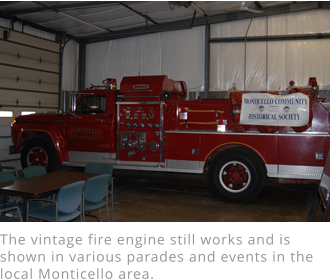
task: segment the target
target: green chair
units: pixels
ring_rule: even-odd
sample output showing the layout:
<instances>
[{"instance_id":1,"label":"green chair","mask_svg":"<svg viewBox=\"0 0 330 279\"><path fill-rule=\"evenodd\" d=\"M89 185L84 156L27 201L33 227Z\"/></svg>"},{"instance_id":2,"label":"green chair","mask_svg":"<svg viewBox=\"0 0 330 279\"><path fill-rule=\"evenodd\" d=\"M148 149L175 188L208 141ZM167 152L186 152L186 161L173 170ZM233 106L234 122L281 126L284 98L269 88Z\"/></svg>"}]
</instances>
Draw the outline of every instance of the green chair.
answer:
<instances>
[{"instance_id":1,"label":"green chair","mask_svg":"<svg viewBox=\"0 0 330 279\"><path fill-rule=\"evenodd\" d=\"M0 163L0 172L4 172L2 171L6 169L10 170L15 173L15 174L18 179L18 173L15 167L11 166L2 166Z\"/></svg>"},{"instance_id":2,"label":"green chair","mask_svg":"<svg viewBox=\"0 0 330 279\"><path fill-rule=\"evenodd\" d=\"M17 179L12 172L0 172L0 183L5 183L14 181ZM6 196L6 207L9 207L16 206L18 202L17 201L16 199L12 197ZM3 195L0 195L0 209L4 208L3 207L4 199Z\"/></svg>"},{"instance_id":3,"label":"green chair","mask_svg":"<svg viewBox=\"0 0 330 279\"><path fill-rule=\"evenodd\" d=\"M15 214L18 218L6 216L4 215L0 215L0 222L22 222L22 216L20 210L18 206L14 206L10 207L3 209L0 210L0 214L7 213L9 212L12 213L15 211L18 211Z\"/></svg>"},{"instance_id":4,"label":"green chair","mask_svg":"<svg viewBox=\"0 0 330 279\"><path fill-rule=\"evenodd\" d=\"M47 174L46 168L42 166L29 166L24 169L23 170L23 174L24 178L28 178L42 175Z\"/></svg>"},{"instance_id":5,"label":"green chair","mask_svg":"<svg viewBox=\"0 0 330 279\"><path fill-rule=\"evenodd\" d=\"M102 207L106 208L107 217L107 221L110 221L109 215L108 204L108 182L110 178L110 174L104 174L88 178L83 189L83 198L84 196L82 208L83 214L83 219L85 222L85 212L93 211L99 209L99 214L98 221L102 220L101 219L101 211ZM97 216L89 215L95 217ZM105 202L104 200L105 197Z\"/></svg>"},{"instance_id":6,"label":"green chair","mask_svg":"<svg viewBox=\"0 0 330 279\"><path fill-rule=\"evenodd\" d=\"M3 183L15 181L17 179L12 172L0 172L0 183Z\"/></svg>"},{"instance_id":7,"label":"green chair","mask_svg":"<svg viewBox=\"0 0 330 279\"><path fill-rule=\"evenodd\" d=\"M100 163L90 163L92 164L87 164L84 171L85 173L104 174L109 174L110 176L110 178L108 182L108 194L112 195L111 196L111 211L112 215L110 219L110 220L113 219L114 215L114 205L113 196L114 192L113 191L114 183L112 173L113 175L113 166L108 164Z\"/></svg>"},{"instance_id":8,"label":"green chair","mask_svg":"<svg viewBox=\"0 0 330 279\"><path fill-rule=\"evenodd\" d=\"M63 222L70 221L80 216L81 221L83 221L82 210L80 212L77 208L81 208L82 202L83 197L82 192L85 182L83 181L79 181L66 185L61 188L57 195L56 200L44 199L32 199L27 201L27 221L31 217L42 220L59 222ZM49 202L50 204L44 207L30 210L31 205L29 204L40 201Z\"/></svg>"}]
</instances>

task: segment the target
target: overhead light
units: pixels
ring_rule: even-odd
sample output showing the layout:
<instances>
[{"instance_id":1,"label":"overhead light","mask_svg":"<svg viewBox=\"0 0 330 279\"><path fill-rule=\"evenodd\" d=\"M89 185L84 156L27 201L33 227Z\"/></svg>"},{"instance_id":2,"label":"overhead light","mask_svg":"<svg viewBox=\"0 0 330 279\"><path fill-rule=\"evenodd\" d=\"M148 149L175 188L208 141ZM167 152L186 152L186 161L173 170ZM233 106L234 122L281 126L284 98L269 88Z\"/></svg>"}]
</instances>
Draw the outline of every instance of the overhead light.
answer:
<instances>
[{"instance_id":1,"label":"overhead light","mask_svg":"<svg viewBox=\"0 0 330 279\"><path fill-rule=\"evenodd\" d=\"M206 16L207 16L206 12L195 3L196 2L190 1L169 1L170 7L172 11L174 8L173 6L183 6L183 7L187 8L191 6L195 9L195 11L199 12L201 15ZM174 5L172 6L170 5Z\"/></svg>"},{"instance_id":2,"label":"overhead light","mask_svg":"<svg viewBox=\"0 0 330 279\"><path fill-rule=\"evenodd\" d=\"M185 6L183 7L188 8L190 6L191 2L189 1L169 1L170 6L171 5L178 6Z\"/></svg>"},{"instance_id":3,"label":"overhead light","mask_svg":"<svg viewBox=\"0 0 330 279\"><path fill-rule=\"evenodd\" d=\"M238 9L239 11L243 11L248 12L255 13L257 14L264 13L264 11L262 11L248 7L247 7L245 2L243 1L242 1L241 5ZM259 3L258 3L259 5L261 4Z\"/></svg>"}]
</instances>

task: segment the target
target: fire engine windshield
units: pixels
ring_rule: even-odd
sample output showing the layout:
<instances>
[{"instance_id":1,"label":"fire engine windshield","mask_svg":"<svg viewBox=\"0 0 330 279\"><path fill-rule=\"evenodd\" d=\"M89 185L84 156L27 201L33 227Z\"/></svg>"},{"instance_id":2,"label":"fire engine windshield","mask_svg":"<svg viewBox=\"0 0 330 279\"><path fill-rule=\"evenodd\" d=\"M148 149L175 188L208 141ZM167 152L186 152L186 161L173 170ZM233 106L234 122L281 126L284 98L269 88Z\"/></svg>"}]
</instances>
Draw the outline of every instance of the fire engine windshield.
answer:
<instances>
[{"instance_id":1,"label":"fire engine windshield","mask_svg":"<svg viewBox=\"0 0 330 279\"><path fill-rule=\"evenodd\" d=\"M105 112L105 105L106 97L102 95L96 95L98 96L90 95L86 95L81 98L76 107L75 113L78 114L104 114Z\"/></svg>"}]
</instances>

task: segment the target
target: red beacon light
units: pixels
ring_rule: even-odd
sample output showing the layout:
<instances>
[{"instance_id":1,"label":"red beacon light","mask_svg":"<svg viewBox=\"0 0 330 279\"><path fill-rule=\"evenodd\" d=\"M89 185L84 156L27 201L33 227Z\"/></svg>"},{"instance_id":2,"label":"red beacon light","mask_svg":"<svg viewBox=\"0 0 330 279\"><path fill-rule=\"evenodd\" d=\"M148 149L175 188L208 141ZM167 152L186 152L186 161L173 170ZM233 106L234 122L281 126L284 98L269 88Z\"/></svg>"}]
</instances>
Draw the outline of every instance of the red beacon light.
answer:
<instances>
[{"instance_id":1,"label":"red beacon light","mask_svg":"<svg viewBox=\"0 0 330 279\"><path fill-rule=\"evenodd\" d=\"M312 86L313 82L317 83L316 78L314 77L310 77L309 80L309 86Z\"/></svg>"},{"instance_id":2,"label":"red beacon light","mask_svg":"<svg viewBox=\"0 0 330 279\"><path fill-rule=\"evenodd\" d=\"M113 90L117 88L116 79L112 78L107 78L105 83L109 85L109 89L112 89Z\"/></svg>"},{"instance_id":3,"label":"red beacon light","mask_svg":"<svg viewBox=\"0 0 330 279\"><path fill-rule=\"evenodd\" d=\"M312 88L312 90L318 90L318 85L315 77L310 77L309 80L309 86L313 87Z\"/></svg>"},{"instance_id":4,"label":"red beacon light","mask_svg":"<svg viewBox=\"0 0 330 279\"><path fill-rule=\"evenodd\" d=\"M295 83L292 79L289 83L289 87L285 89L287 90L291 90L293 87Z\"/></svg>"}]
</instances>

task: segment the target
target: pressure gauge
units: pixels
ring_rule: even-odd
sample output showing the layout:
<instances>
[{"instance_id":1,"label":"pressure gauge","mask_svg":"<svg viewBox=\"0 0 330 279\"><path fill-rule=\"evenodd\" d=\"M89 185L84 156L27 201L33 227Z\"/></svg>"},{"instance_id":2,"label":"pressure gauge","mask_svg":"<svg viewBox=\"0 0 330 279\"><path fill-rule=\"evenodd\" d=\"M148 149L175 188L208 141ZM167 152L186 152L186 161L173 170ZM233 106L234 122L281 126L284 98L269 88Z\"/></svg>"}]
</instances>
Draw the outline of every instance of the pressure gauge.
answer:
<instances>
[{"instance_id":1,"label":"pressure gauge","mask_svg":"<svg viewBox=\"0 0 330 279\"><path fill-rule=\"evenodd\" d=\"M155 152L159 149L159 145L156 141L152 141L149 145L149 149L153 152Z\"/></svg>"},{"instance_id":2,"label":"pressure gauge","mask_svg":"<svg viewBox=\"0 0 330 279\"><path fill-rule=\"evenodd\" d=\"M160 127L159 123L155 123L155 128L159 129L158 128Z\"/></svg>"},{"instance_id":3,"label":"pressure gauge","mask_svg":"<svg viewBox=\"0 0 330 279\"><path fill-rule=\"evenodd\" d=\"M129 128L131 127L131 123L129 122L127 122L126 127Z\"/></svg>"},{"instance_id":4,"label":"pressure gauge","mask_svg":"<svg viewBox=\"0 0 330 279\"><path fill-rule=\"evenodd\" d=\"M136 122L134 122L133 125L134 128L137 128L138 127L138 123Z\"/></svg>"},{"instance_id":5,"label":"pressure gauge","mask_svg":"<svg viewBox=\"0 0 330 279\"><path fill-rule=\"evenodd\" d=\"M152 128L153 126L153 124L152 123L148 123L148 128Z\"/></svg>"}]
</instances>

